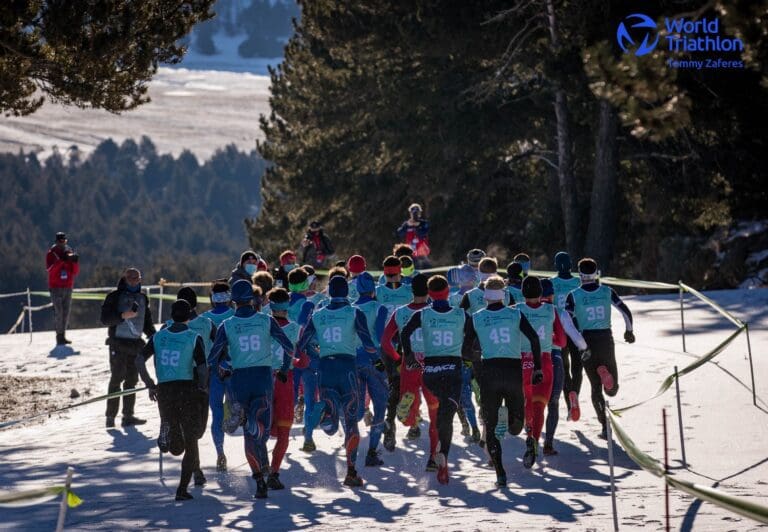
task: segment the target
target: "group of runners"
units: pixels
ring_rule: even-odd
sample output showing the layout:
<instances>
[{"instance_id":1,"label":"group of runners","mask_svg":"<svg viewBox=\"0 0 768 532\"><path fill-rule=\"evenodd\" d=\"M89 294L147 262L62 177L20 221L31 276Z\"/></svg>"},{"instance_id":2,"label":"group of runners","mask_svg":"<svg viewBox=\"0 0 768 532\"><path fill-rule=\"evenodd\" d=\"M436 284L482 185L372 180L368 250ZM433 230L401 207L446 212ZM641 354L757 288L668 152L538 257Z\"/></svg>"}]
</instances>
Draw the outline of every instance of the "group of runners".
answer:
<instances>
[{"instance_id":1,"label":"group of runners","mask_svg":"<svg viewBox=\"0 0 768 532\"><path fill-rule=\"evenodd\" d=\"M611 306L616 307L625 319L625 341L634 342L631 312L612 289L600 283L597 263L591 258L580 259L574 276L570 256L562 251L555 256L556 277L540 278L529 274L530 257L519 253L500 276L496 259L475 248L469 252L463 264L448 269L445 275L426 275L415 271L409 245L398 245L380 265L384 272L377 279L368 271L366 259L357 254L327 271L327 286L320 292L315 268L295 264L295 253L282 253L280 275L253 266L265 261L253 251L244 252L239 265L247 274L212 283L210 310L197 315L195 291L182 287L171 309L172 319L150 339L136 362L151 399L158 401L161 422L158 444L161 451L184 456L176 500L191 499L188 484L204 485L197 443L205 431L209 410L218 471L227 471L223 434L242 428L246 458L256 483L255 498L267 498L268 491L285 488L279 474L293 423L303 423L303 452L314 453L317 430L332 435L343 429L347 469L343 484L355 488L364 483L357 469L361 420L369 427L365 467L382 466L380 445L390 452L396 448L396 419L408 429L408 439L420 438L421 399L427 404L429 448L425 469L435 473L440 484L450 482L449 459L456 414L461 418L462 433L487 449L489 461L496 471L496 486L506 486L501 439L525 433L524 467L531 468L540 455L557 455L555 439L561 395L571 421L581 417L579 398L583 372L590 381L592 403L606 438L605 398L618 392L618 377L611 326ZM145 368L153 356L157 384ZM270 436L277 438L270 457L266 446ZM480 407L479 422L472 399L473 394Z\"/></svg>"}]
</instances>

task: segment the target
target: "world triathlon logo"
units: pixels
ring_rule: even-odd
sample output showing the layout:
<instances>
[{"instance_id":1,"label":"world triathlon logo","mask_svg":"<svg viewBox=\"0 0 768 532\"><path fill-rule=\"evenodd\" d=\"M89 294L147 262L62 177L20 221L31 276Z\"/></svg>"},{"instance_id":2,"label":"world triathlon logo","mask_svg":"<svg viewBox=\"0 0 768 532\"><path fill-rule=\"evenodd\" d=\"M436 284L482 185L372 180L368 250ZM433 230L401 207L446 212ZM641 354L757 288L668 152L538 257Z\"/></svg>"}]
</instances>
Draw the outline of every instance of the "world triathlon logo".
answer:
<instances>
[{"instance_id":1,"label":"world triathlon logo","mask_svg":"<svg viewBox=\"0 0 768 532\"><path fill-rule=\"evenodd\" d=\"M657 46L659 39L657 24L647 15L635 13L627 16L618 26L616 36L619 47L626 53L633 51L636 56L643 56L653 51ZM639 45L636 43L642 39Z\"/></svg>"}]
</instances>

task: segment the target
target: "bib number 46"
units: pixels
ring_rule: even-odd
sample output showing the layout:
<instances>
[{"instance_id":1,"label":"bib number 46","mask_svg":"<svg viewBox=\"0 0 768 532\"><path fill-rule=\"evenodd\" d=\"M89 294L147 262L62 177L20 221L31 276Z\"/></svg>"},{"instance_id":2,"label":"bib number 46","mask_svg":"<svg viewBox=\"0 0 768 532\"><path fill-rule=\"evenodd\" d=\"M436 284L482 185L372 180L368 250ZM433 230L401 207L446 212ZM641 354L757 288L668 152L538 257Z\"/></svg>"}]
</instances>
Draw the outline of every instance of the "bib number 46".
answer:
<instances>
[{"instance_id":1,"label":"bib number 46","mask_svg":"<svg viewBox=\"0 0 768 532\"><path fill-rule=\"evenodd\" d=\"M342 341L342 332L341 327L335 326L326 328L323 333L323 339L328 343L338 343Z\"/></svg>"}]
</instances>

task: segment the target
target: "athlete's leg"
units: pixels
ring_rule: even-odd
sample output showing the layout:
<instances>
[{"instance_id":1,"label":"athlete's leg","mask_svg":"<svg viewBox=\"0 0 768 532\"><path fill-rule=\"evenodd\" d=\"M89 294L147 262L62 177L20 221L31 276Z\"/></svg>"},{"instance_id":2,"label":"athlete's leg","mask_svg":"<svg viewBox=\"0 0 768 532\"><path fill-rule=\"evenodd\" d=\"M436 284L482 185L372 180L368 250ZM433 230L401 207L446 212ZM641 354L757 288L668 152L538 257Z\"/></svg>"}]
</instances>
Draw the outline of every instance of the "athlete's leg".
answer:
<instances>
[{"instance_id":1,"label":"athlete's leg","mask_svg":"<svg viewBox=\"0 0 768 532\"><path fill-rule=\"evenodd\" d=\"M437 414L439 406L439 402L436 396L433 394L422 384L421 388L428 410L429 421L430 419L428 434L429 432L429 437L430 451L429 456L431 460L434 460L439 442L439 439L437 427Z\"/></svg>"},{"instance_id":2,"label":"athlete's leg","mask_svg":"<svg viewBox=\"0 0 768 532\"><path fill-rule=\"evenodd\" d=\"M211 411L211 431L212 439L218 456L224 455L224 432L222 424L224 419L224 384L217 375L211 375L209 386L209 404Z\"/></svg>"},{"instance_id":3,"label":"athlete's leg","mask_svg":"<svg viewBox=\"0 0 768 532\"><path fill-rule=\"evenodd\" d=\"M502 454L501 445L495 433L495 431L498 421L498 413L502 400L502 395L499 391L499 381L509 378L500 371L488 371L483 374L480 384L481 398L481 413L486 425L486 442L489 453L498 476L505 474L502 462ZM491 365L496 369L501 369L501 364L496 363Z\"/></svg>"},{"instance_id":4,"label":"athlete's leg","mask_svg":"<svg viewBox=\"0 0 768 532\"><path fill-rule=\"evenodd\" d=\"M552 354L552 365L553 369L552 390L547 407L546 428L546 435L544 445L544 450L545 454L551 454L553 450L553 443L555 434L559 419L559 400L561 391L563 384L563 364L561 351L557 349L553 349Z\"/></svg>"},{"instance_id":5,"label":"athlete's leg","mask_svg":"<svg viewBox=\"0 0 768 532\"><path fill-rule=\"evenodd\" d=\"M294 389L294 384L292 372L288 372L288 381L284 383L276 379L274 383L273 410L272 408L273 420L271 426L270 434L276 436L277 440L272 451L272 458L270 471L272 475L278 472L289 443L289 437L294 415L293 393Z\"/></svg>"},{"instance_id":6,"label":"athlete's leg","mask_svg":"<svg viewBox=\"0 0 768 532\"><path fill-rule=\"evenodd\" d=\"M478 429L477 419L474 405L472 401L472 388L471 383L473 375L472 368L462 363L462 381L461 402L461 406L465 414L471 428L475 431Z\"/></svg>"},{"instance_id":7,"label":"athlete's leg","mask_svg":"<svg viewBox=\"0 0 768 532\"><path fill-rule=\"evenodd\" d=\"M411 427L417 425L420 403L420 397L419 390L421 389L423 368L408 369L403 365L400 376L400 384L399 388L400 394L400 400L405 405L407 400L411 400L407 415L403 420L399 415L398 417L405 426Z\"/></svg>"},{"instance_id":8,"label":"athlete's leg","mask_svg":"<svg viewBox=\"0 0 768 532\"><path fill-rule=\"evenodd\" d=\"M448 457L453 433L453 419L458 409L460 401L462 380L461 373L461 360L445 363L436 361L435 365L426 364L424 375L424 385L438 400L437 427L440 445L439 452Z\"/></svg>"},{"instance_id":9,"label":"athlete's leg","mask_svg":"<svg viewBox=\"0 0 768 532\"><path fill-rule=\"evenodd\" d=\"M371 367L367 378L368 386L368 393L373 404L373 416L370 428L370 435L369 452L375 452L380 442L384 429L384 421L388 400L388 387L384 372L375 369Z\"/></svg>"}]
</instances>

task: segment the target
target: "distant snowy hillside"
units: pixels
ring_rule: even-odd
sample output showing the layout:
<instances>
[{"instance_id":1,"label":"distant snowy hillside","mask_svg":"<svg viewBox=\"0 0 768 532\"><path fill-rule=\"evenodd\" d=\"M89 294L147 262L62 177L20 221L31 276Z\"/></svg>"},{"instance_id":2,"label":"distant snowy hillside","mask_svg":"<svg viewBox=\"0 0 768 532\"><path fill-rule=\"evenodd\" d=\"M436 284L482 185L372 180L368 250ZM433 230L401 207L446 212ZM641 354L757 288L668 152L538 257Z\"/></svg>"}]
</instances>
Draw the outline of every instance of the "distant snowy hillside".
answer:
<instances>
[{"instance_id":1,"label":"distant snowy hillside","mask_svg":"<svg viewBox=\"0 0 768 532\"><path fill-rule=\"evenodd\" d=\"M255 139L261 137L258 122L260 114L269 112L269 78L248 73L196 70L184 68L161 68L149 87L151 102L121 115L112 114L107 111L46 104L34 114L24 117L5 117L0 124L0 152L38 152L40 160L46 158L56 146L63 153L74 143L84 153L89 153L103 140L110 137L119 142L127 138L139 139L143 135L149 136L155 144L159 153L170 153L177 156L187 148L201 160L209 158L215 150L232 143L242 150L249 151L255 147Z\"/></svg>"}]
</instances>

